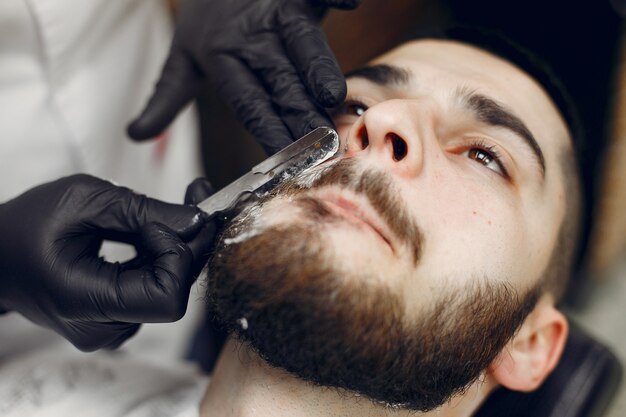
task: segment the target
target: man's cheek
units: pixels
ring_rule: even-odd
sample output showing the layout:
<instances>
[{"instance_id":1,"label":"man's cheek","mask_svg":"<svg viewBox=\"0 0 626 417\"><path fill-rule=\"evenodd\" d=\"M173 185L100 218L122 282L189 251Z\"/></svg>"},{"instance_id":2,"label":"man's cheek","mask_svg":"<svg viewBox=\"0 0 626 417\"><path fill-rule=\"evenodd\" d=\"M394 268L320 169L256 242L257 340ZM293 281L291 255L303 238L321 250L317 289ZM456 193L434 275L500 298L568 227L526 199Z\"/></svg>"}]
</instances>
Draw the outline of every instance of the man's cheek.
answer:
<instances>
[{"instance_id":1,"label":"man's cheek","mask_svg":"<svg viewBox=\"0 0 626 417\"><path fill-rule=\"evenodd\" d=\"M289 198L279 197L266 202L260 210L258 221L259 226L266 227L270 227L291 224L299 221L302 217L302 210L297 205L293 204L293 200Z\"/></svg>"},{"instance_id":2,"label":"man's cheek","mask_svg":"<svg viewBox=\"0 0 626 417\"><path fill-rule=\"evenodd\" d=\"M340 143L341 143L340 149L345 149L346 145L347 144L351 129L354 124L352 123L340 122L336 122L336 132L337 132L340 139Z\"/></svg>"}]
</instances>

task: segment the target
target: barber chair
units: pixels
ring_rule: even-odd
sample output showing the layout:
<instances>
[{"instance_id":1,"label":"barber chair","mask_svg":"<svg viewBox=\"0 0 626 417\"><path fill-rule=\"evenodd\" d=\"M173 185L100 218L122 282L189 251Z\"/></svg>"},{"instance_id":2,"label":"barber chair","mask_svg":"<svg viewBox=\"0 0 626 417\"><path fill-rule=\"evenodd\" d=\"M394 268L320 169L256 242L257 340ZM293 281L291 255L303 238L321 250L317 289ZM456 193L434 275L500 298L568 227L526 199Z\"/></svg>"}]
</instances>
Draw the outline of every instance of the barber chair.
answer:
<instances>
[{"instance_id":1,"label":"barber chair","mask_svg":"<svg viewBox=\"0 0 626 417\"><path fill-rule=\"evenodd\" d=\"M622 367L618 360L610 350L586 334L582 329L571 325L569 337L561 360L556 368L539 389L531 393L520 393L501 388L492 394L473 417L600 417L606 411L620 384L622 376Z\"/></svg>"}]
</instances>

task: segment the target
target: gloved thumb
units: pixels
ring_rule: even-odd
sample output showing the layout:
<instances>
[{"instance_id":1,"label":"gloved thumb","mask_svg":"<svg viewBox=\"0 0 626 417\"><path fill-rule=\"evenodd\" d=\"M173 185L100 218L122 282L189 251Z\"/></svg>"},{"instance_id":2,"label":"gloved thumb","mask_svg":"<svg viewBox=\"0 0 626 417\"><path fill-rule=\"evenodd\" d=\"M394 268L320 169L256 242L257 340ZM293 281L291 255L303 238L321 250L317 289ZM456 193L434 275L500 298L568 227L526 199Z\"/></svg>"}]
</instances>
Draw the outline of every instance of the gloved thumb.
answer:
<instances>
[{"instance_id":1,"label":"gloved thumb","mask_svg":"<svg viewBox=\"0 0 626 417\"><path fill-rule=\"evenodd\" d=\"M184 202L187 205L196 205L212 195L214 193L214 189L210 182L206 179L202 177L197 178L189 184L186 190Z\"/></svg>"}]
</instances>

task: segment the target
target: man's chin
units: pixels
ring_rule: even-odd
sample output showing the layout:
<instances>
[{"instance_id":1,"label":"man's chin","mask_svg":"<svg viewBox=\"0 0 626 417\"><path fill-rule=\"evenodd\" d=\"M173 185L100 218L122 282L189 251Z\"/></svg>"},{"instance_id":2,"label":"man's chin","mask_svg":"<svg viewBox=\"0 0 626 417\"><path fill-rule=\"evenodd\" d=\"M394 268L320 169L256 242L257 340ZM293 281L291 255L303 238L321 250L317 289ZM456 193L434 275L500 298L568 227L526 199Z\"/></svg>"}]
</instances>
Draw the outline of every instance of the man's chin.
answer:
<instances>
[{"instance_id":1,"label":"man's chin","mask_svg":"<svg viewBox=\"0 0 626 417\"><path fill-rule=\"evenodd\" d=\"M359 393L375 400L423 410L439 405L442 397L421 399L419 389L415 393L405 388L413 384L416 377L410 366L406 368L404 359L414 361L407 356L407 340L415 338L404 328L404 306L401 298L388 287L370 276L349 276L336 270L329 249L320 239L320 228L313 230L308 226L285 225L266 229L260 234L239 243L223 245L212 259L209 268L208 295L212 312L219 318L229 331L251 346L270 365L281 368L302 379L324 386L344 389ZM412 344L418 345L422 342L417 339Z\"/></svg>"}]
</instances>

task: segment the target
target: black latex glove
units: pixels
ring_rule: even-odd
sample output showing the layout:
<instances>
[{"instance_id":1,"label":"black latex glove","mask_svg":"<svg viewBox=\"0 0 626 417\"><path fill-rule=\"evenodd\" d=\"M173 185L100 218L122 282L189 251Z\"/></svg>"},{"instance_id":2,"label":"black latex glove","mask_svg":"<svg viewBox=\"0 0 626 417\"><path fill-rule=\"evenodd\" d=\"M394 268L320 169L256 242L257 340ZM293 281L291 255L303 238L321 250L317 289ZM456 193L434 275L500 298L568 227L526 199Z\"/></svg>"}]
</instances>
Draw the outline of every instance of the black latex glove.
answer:
<instances>
[{"instance_id":1,"label":"black latex glove","mask_svg":"<svg viewBox=\"0 0 626 417\"><path fill-rule=\"evenodd\" d=\"M204 253L212 242L214 226L207 223L196 207L170 204L151 199L105 181L86 175L75 175L36 187L0 206L0 308L17 311L34 322L53 329L83 351L116 347L135 333L142 322L168 322L177 320L184 315L195 271L204 260L202 255L193 256L191 246L197 255ZM132 243L138 251L137 258L125 264L107 262L97 255L104 239Z\"/></svg>"},{"instance_id":2,"label":"black latex glove","mask_svg":"<svg viewBox=\"0 0 626 417\"><path fill-rule=\"evenodd\" d=\"M187 243L194 255L194 262L192 272L196 278L205 265L209 257L211 249L213 248L214 239L218 231L216 221L207 221L198 234L191 240ZM185 198L185 204L195 206L213 194L214 190L209 181L204 178L196 178L187 188Z\"/></svg>"},{"instance_id":3,"label":"black latex glove","mask_svg":"<svg viewBox=\"0 0 626 417\"><path fill-rule=\"evenodd\" d=\"M317 127L333 125L322 108L339 105L346 96L345 79L317 23L320 8L328 6L345 9L357 8L361 0L184 0L182 5L171 50L155 90L141 116L129 126L128 133L134 139L146 139L158 135L173 119L179 110L195 97L203 81L209 78L234 110L238 118L255 137L268 153L273 153Z\"/></svg>"}]
</instances>

